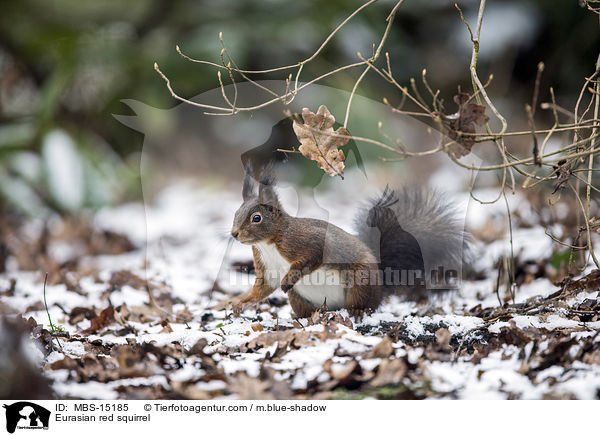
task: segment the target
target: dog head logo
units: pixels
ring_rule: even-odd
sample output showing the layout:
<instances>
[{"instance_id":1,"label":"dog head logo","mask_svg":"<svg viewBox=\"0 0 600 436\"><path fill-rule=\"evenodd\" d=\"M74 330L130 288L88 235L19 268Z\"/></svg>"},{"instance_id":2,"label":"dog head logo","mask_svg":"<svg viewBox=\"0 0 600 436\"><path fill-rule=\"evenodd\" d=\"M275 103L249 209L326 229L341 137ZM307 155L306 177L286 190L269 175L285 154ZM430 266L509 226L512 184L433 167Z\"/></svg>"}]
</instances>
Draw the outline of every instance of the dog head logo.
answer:
<instances>
[{"instance_id":1,"label":"dog head logo","mask_svg":"<svg viewBox=\"0 0 600 436\"><path fill-rule=\"evenodd\" d=\"M6 416L6 428L9 433L14 433L17 428L22 429L48 429L50 416L51 412L48 410L34 403L22 401L24 402L18 402L11 405L4 405Z\"/></svg>"}]
</instances>

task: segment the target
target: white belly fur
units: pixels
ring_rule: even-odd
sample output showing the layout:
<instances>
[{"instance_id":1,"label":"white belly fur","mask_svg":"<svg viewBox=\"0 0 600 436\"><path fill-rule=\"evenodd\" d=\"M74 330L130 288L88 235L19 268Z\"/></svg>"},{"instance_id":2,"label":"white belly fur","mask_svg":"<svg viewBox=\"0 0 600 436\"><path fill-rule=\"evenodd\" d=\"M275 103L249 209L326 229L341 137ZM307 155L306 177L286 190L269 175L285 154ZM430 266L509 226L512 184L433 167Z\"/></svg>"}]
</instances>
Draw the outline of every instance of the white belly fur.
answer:
<instances>
[{"instance_id":1,"label":"white belly fur","mask_svg":"<svg viewBox=\"0 0 600 436\"><path fill-rule=\"evenodd\" d=\"M322 306L325 302L328 308L334 310L343 308L345 304L345 292L340 280L339 271L328 269L324 267L320 267L308 276L302 277L294 287L295 291L313 304L318 307ZM260 254L260 258L265 267L265 279L271 287L276 289L280 287L281 281L285 275L289 271L290 263L280 255L275 245L262 242L254 245L258 250Z\"/></svg>"}]
</instances>

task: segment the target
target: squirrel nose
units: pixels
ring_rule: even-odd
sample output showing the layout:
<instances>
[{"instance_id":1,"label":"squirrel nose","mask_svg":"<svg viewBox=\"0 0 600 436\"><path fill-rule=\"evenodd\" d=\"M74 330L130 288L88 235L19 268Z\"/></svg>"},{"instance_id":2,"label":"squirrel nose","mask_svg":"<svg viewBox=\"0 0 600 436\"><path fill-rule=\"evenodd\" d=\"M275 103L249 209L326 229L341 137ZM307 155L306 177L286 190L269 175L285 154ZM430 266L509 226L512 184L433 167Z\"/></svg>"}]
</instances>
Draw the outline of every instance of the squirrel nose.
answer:
<instances>
[{"instance_id":1,"label":"squirrel nose","mask_svg":"<svg viewBox=\"0 0 600 436\"><path fill-rule=\"evenodd\" d=\"M235 230L233 230L232 229L231 234L233 237L233 238L237 239L238 235L239 235L239 231Z\"/></svg>"}]
</instances>

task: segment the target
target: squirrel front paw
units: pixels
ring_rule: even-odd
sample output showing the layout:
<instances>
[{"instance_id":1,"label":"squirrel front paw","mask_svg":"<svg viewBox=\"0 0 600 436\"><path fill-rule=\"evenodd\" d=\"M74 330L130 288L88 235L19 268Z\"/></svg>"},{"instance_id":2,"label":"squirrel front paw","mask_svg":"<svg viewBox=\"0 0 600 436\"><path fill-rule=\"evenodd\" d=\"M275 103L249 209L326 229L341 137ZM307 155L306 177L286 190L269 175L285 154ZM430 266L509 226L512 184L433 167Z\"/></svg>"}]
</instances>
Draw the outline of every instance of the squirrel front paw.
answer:
<instances>
[{"instance_id":1,"label":"squirrel front paw","mask_svg":"<svg viewBox=\"0 0 600 436\"><path fill-rule=\"evenodd\" d=\"M233 315L238 318L248 305L250 303L237 303L239 304L235 304L232 308Z\"/></svg>"},{"instance_id":2,"label":"squirrel front paw","mask_svg":"<svg viewBox=\"0 0 600 436\"><path fill-rule=\"evenodd\" d=\"M281 285L281 289L286 293L291 289L292 289L294 285L295 284L283 281L282 281Z\"/></svg>"},{"instance_id":3,"label":"squirrel front paw","mask_svg":"<svg viewBox=\"0 0 600 436\"><path fill-rule=\"evenodd\" d=\"M252 301L248 302L241 302L233 305L232 309L233 315L237 317L241 315L246 309L253 309L251 308L257 309L258 304L259 303L255 301Z\"/></svg>"},{"instance_id":4,"label":"squirrel front paw","mask_svg":"<svg viewBox=\"0 0 600 436\"><path fill-rule=\"evenodd\" d=\"M280 286L282 290L286 293L296 284L301 277L301 275L300 271L294 270L290 270L285 276L282 280Z\"/></svg>"}]
</instances>

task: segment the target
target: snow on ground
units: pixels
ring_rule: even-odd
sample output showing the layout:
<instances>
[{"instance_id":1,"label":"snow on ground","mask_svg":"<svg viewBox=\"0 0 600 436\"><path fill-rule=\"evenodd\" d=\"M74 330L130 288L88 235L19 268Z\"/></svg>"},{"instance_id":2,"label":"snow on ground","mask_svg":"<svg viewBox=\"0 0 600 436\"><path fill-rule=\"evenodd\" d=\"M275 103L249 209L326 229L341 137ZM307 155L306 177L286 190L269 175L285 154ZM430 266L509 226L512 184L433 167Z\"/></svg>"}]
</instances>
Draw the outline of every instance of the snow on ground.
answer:
<instances>
[{"instance_id":1,"label":"snow on ground","mask_svg":"<svg viewBox=\"0 0 600 436\"><path fill-rule=\"evenodd\" d=\"M131 204L98 212L93 223L96 229L114 231L128 236L139 249L115 255L89 255L77 258L76 288L59 282L46 285L47 313L43 305L43 274L19 270L14 266L0 276L0 299L10 310L49 328L48 316L66 332L46 351L42 364L57 397L78 398L385 398L535 399L544 398L597 398L600 391L600 360L598 308L599 294L596 282L563 289L565 296L547 278L529 278L506 303L514 303L501 311L499 300L508 294L502 286L496 293L496 260L509 249L507 238L481 246L475 268L491 273L475 281L465 281L459 290L432 299L428 306L391 297L374 313L356 321L345 312L320 314L310 319L294 319L285 294L277 290L269 300L236 316L229 309L209 309L250 288L254 277L242 269L251 259L250 247L230 243L227 232L240 199L237 193L205 191L190 184L179 184L163 192L149 208ZM523 262L549 258L553 246L541 227L514 229L515 251ZM492 207L486 212L480 205L475 208L469 225L481 225L498 210ZM333 207L332 222L348 229L351 218ZM53 249L63 262L76 255L58 244ZM321 203L335 205L336 197L324 194Z\"/></svg>"}]
</instances>

